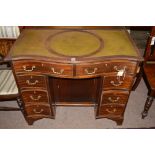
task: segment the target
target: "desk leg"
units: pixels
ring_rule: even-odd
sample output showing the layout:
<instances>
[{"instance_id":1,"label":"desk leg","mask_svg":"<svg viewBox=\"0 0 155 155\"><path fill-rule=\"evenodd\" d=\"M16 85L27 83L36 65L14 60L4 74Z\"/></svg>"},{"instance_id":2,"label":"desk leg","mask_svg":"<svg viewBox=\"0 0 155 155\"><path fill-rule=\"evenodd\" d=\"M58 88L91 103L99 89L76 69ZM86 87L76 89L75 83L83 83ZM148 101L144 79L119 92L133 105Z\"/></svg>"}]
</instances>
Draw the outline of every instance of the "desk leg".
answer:
<instances>
[{"instance_id":1,"label":"desk leg","mask_svg":"<svg viewBox=\"0 0 155 155\"><path fill-rule=\"evenodd\" d=\"M123 119L118 119L120 120L116 120L117 125L122 125L123 123Z\"/></svg>"},{"instance_id":2,"label":"desk leg","mask_svg":"<svg viewBox=\"0 0 155 155\"><path fill-rule=\"evenodd\" d=\"M29 119L27 119L28 126L29 125L33 125L34 121L35 120Z\"/></svg>"}]
</instances>

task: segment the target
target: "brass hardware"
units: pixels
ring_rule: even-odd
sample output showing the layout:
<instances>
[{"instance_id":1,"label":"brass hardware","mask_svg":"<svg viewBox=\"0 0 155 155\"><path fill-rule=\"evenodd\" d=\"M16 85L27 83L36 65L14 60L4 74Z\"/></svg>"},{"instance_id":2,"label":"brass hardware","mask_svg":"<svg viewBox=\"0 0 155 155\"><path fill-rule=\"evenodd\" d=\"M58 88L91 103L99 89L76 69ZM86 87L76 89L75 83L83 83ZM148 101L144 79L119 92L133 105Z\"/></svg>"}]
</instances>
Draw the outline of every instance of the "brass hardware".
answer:
<instances>
[{"instance_id":1,"label":"brass hardware","mask_svg":"<svg viewBox=\"0 0 155 155\"><path fill-rule=\"evenodd\" d=\"M40 95L35 98L31 95L30 94L30 98L35 101L37 101L42 97Z\"/></svg>"},{"instance_id":2,"label":"brass hardware","mask_svg":"<svg viewBox=\"0 0 155 155\"><path fill-rule=\"evenodd\" d=\"M118 102L118 100L121 98L119 97L115 98L117 99L113 99L110 97L108 97L108 100L113 103Z\"/></svg>"},{"instance_id":3,"label":"brass hardware","mask_svg":"<svg viewBox=\"0 0 155 155\"><path fill-rule=\"evenodd\" d=\"M89 72L88 69L83 70L89 75L95 74L98 69L99 68L94 68L93 72Z\"/></svg>"},{"instance_id":4,"label":"brass hardware","mask_svg":"<svg viewBox=\"0 0 155 155\"><path fill-rule=\"evenodd\" d=\"M26 80L26 83L29 85L35 85L40 81L36 80L34 82L30 82L30 80Z\"/></svg>"},{"instance_id":5,"label":"brass hardware","mask_svg":"<svg viewBox=\"0 0 155 155\"><path fill-rule=\"evenodd\" d=\"M107 107L106 110L108 113L112 113L111 114L116 112L118 110L115 108L111 110L110 111Z\"/></svg>"},{"instance_id":6,"label":"brass hardware","mask_svg":"<svg viewBox=\"0 0 155 155\"><path fill-rule=\"evenodd\" d=\"M110 81L110 82L112 85L117 87L123 84L124 81L123 81L120 80L120 76L117 76L118 83L113 82L115 81ZM124 76L123 79L124 80Z\"/></svg>"},{"instance_id":7,"label":"brass hardware","mask_svg":"<svg viewBox=\"0 0 155 155\"><path fill-rule=\"evenodd\" d=\"M31 72L36 68L36 66L32 66L31 69L26 69L28 68L24 65L23 67L24 71Z\"/></svg>"},{"instance_id":8,"label":"brass hardware","mask_svg":"<svg viewBox=\"0 0 155 155\"><path fill-rule=\"evenodd\" d=\"M125 65L123 69L118 69L118 67L116 66L114 66L114 69L118 72L116 78L117 76L118 83L116 83L113 81L110 82L112 85L117 87L123 84L125 78L126 72L126 67ZM122 77L122 81L121 82L120 77Z\"/></svg>"},{"instance_id":9,"label":"brass hardware","mask_svg":"<svg viewBox=\"0 0 155 155\"><path fill-rule=\"evenodd\" d=\"M33 112L39 114L43 112L45 110L41 109L40 111L38 111L35 109L33 109Z\"/></svg>"},{"instance_id":10,"label":"brass hardware","mask_svg":"<svg viewBox=\"0 0 155 155\"><path fill-rule=\"evenodd\" d=\"M123 80L124 80L126 72L127 65L126 67L125 65L123 69L118 69L117 65L116 67L115 65L114 68L117 72L117 75L118 77L123 76Z\"/></svg>"},{"instance_id":11,"label":"brass hardware","mask_svg":"<svg viewBox=\"0 0 155 155\"><path fill-rule=\"evenodd\" d=\"M114 81L109 82L114 86L118 87L119 86L123 84L123 81L119 81L117 85Z\"/></svg>"},{"instance_id":12,"label":"brass hardware","mask_svg":"<svg viewBox=\"0 0 155 155\"><path fill-rule=\"evenodd\" d=\"M56 72L54 68L52 67L51 69L54 74L58 74L59 75L63 73L64 71L64 69L61 69L60 72Z\"/></svg>"},{"instance_id":13,"label":"brass hardware","mask_svg":"<svg viewBox=\"0 0 155 155\"><path fill-rule=\"evenodd\" d=\"M123 70L125 73L127 66L123 66L125 67L122 69L118 69L118 66L114 66L114 71L115 69L118 73L119 72Z\"/></svg>"}]
</instances>

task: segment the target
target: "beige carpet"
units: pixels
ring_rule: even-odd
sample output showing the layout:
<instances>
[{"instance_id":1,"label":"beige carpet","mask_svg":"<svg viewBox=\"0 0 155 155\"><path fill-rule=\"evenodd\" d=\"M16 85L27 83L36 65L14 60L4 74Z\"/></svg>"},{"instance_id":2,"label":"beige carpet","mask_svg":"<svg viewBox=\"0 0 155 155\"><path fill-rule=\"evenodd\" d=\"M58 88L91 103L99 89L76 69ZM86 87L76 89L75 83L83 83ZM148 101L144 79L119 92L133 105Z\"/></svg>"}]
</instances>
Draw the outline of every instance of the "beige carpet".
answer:
<instances>
[{"instance_id":1,"label":"beige carpet","mask_svg":"<svg viewBox=\"0 0 155 155\"><path fill-rule=\"evenodd\" d=\"M49 119L44 119L36 121L33 126L28 126L21 112L0 112L0 128L35 128L33 129L42 128L48 128L52 129L63 128L70 128L87 129L91 128L92 129L97 128L95 129L114 128L150 128L155 127L155 106L154 102L149 112L149 116L144 119L145 120L141 119L141 114L147 95L147 89L145 84L143 80L142 80L136 91L132 92L130 96L128 104L126 110L124 120L124 122L122 126L117 126L115 122L111 120L105 119L98 119L96 120L94 116L94 109L91 107L58 107L57 109L56 118L55 120ZM5 103L6 105L6 102L2 102Z\"/></svg>"}]
</instances>

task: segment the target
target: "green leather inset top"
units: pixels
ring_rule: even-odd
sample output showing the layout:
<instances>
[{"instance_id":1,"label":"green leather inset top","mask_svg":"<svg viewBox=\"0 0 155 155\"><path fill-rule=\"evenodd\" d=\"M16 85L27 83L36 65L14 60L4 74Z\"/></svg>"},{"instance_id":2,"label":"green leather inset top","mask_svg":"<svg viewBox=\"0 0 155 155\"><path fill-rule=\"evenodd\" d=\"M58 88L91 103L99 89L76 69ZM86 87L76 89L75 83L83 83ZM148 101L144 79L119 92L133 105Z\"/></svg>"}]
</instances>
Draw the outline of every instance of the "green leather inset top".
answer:
<instances>
[{"instance_id":1,"label":"green leather inset top","mask_svg":"<svg viewBox=\"0 0 155 155\"><path fill-rule=\"evenodd\" d=\"M34 56L57 57L94 57L111 56L118 55L129 56L133 56L137 57L138 55L136 51L136 49L133 45L126 32L122 29L117 29L105 30L107 29L99 30L37 30L27 29L26 31L25 29L15 43L12 49L11 50L11 57L24 56L29 56L33 55Z\"/></svg>"}]
</instances>

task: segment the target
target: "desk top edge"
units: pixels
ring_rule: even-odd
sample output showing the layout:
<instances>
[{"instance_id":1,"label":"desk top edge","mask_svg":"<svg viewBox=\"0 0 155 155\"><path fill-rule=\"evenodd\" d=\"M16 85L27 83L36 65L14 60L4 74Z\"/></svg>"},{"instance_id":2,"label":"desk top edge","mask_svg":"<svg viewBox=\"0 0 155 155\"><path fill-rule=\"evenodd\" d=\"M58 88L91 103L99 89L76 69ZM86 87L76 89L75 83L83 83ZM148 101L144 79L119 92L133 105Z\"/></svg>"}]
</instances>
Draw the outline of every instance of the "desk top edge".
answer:
<instances>
[{"instance_id":1,"label":"desk top edge","mask_svg":"<svg viewBox=\"0 0 155 155\"><path fill-rule=\"evenodd\" d=\"M120 55L104 56L91 58L87 57L81 58L83 57L79 58L77 56L76 60L77 62L86 61L94 61L98 60L101 61L99 60L114 59L126 59L138 61L143 61L143 57L140 54L139 50L131 37L128 33L126 29L121 27L112 28L112 29L108 27L109 28L104 28L94 29L96 28L88 29L75 29L78 30L89 30L87 31L96 30L123 30L126 34L128 38L131 42L131 45L132 43L134 49L137 54L137 56ZM50 60L54 59L54 61L62 62L61 61L67 62L71 62L72 57L67 58L63 59L65 58L59 58L61 59L55 58L57 59L56 61L54 57L52 58L45 56L28 55L24 55L24 54L16 56L14 56L12 55L13 49L13 47L7 56L6 59L7 60L12 60L29 59L34 59L43 60L41 59L45 60L47 60L45 59ZM48 29L27 29L23 31L36 30L41 31L46 30L50 30ZM49 31L56 30L65 30L67 29L60 28L56 29L53 29ZM66 30L69 31L71 30L75 31L72 29L68 29ZM19 36L19 39L17 41L21 38ZM16 47L16 44L15 45ZM74 59L74 56L73 57Z\"/></svg>"}]
</instances>

